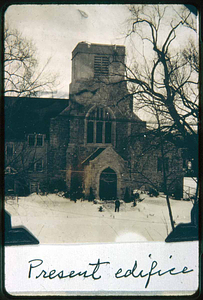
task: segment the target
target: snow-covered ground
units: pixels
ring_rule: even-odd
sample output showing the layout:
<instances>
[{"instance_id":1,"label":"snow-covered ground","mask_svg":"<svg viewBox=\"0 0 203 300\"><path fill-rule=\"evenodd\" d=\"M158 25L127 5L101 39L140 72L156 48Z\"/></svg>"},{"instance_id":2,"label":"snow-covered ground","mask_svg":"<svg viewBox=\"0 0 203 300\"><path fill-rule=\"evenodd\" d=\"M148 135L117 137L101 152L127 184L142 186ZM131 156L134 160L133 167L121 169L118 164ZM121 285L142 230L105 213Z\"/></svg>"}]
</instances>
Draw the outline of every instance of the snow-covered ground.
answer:
<instances>
[{"instance_id":1,"label":"snow-covered ground","mask_svg":"<svg viewBox=\"0 0 203 300\"><path fill-rule=\"evenodd\" d=\"M102 204L104 209L101 213L99 210L100 204L95 204L91 202L78 200L76 203L67 199L54 194L50 194L46 196L33 194L27 197L22 197L17 200L6 200L5 205L5 209L11 214L12 226L25 226L39 240L41 244L76 243L121 242L152 241L164 241L171 230L169 215L165 197L162 195L156 198L145 195L140 196L145 199L134 207L132 203L122 203L119 212L114 212L114 203L110 203ZM186 223L190 222L190 214L192 207L192 202L186 201L170 200L174 220L176 225L180 223Z\"/></svg>"}]
</instances>

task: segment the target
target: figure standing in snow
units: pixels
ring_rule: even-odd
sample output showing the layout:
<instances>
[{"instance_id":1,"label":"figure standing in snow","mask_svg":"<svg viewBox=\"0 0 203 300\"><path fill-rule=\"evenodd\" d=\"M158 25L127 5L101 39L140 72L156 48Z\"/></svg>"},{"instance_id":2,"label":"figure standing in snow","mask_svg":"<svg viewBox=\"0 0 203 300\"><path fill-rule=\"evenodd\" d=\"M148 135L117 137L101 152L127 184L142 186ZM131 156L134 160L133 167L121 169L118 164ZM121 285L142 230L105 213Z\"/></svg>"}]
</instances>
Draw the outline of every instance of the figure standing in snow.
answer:
<instances>
[{"instance_id":1,"label":"figure standing in snow","mask_svg":"<svg viewBox=\"0 0 203 300\"><path fill-rule=\"evenodd\" d=\"M115 205L115 212L118 211L119 213L120 201L117 199L116 198Z\"/></svg>"},{"instance_id":2,"label":"figure standing in snow","mask_svg":"<svg viewBox=\"0 0 203 300\"><path fill-rule=\"evenodd\" d=\"M75 189L72 189L70 196L70 199L74 201L76 204L77 198L77 194Z\"/></svg>"},{"instance_id":3,"label":"figure standing in snow","mask_svg":"<svg viewBox=\"0 0 203 300\"><path fill-rule=\"evenodd\" d=\"M73 196L72 196L75 203L77 202L77 196L75 190L73 193Z\"/></svg>"},{"instance_id":4,"label":"figure standing in snow","mask_svg":"<svg viewBox=\"0 0 203 300\"><path fill-rule=\"evenodd\" d=\"M139 196L140 196L138 192L136 192L134 193L133 206L134 206L138 205L135 203L139 201Z\"/></svg>"}]
</instances>

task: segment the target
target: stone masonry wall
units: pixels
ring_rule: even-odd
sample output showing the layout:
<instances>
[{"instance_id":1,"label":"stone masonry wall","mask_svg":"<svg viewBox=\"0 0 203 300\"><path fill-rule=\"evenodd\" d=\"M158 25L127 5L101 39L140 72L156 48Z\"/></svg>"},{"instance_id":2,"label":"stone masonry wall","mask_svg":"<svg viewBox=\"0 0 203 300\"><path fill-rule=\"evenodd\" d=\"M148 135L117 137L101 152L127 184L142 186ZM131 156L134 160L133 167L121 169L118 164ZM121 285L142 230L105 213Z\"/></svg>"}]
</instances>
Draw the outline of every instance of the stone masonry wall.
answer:
<instances>
[{"instance_id":1,"label":"stone masonry wall","mask_svg":"<svg viewBox=\"0 0 203 300\"><path fill-rule=\"evenodd\" d=\"M68 146L69 140L69 133L70 127L69 120L68 118L60 117L59 115L59 117L52 119L50 123L50 141L48 157L48 175L50 179L57 178L61 178L65 179L66 161L66 150Z\"/></svg>"}]
</instances>

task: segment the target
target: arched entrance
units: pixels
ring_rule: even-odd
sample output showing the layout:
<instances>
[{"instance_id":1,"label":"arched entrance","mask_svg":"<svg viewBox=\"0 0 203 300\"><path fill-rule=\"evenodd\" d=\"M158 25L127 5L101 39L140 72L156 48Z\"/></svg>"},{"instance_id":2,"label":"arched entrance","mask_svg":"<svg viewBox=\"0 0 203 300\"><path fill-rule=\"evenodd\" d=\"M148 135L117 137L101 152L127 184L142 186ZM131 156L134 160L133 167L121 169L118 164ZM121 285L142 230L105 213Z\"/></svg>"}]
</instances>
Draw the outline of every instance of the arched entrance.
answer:
<instances>
[{"instance_id":1,"label":"arched entrance","mask_svg":"<svg viewBox=\"0 0 203 300\"><path fill-rule=\"evenodd\" d=\"M107 200L116 199L117 195L117 176L115 172L115 171L110 168L106 168L101 174L100 177L100 182L99 193L100 199L105 200Z\"/></svg>"}]
</instances>

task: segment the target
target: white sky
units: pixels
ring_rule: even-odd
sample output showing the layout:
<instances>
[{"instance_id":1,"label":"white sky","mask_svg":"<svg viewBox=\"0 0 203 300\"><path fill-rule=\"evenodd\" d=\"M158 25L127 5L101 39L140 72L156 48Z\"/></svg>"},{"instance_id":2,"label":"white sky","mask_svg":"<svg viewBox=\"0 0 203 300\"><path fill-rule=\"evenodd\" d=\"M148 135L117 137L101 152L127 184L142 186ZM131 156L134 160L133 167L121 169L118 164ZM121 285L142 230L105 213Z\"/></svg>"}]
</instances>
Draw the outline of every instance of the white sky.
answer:
<instances>
[{"instance_id":1,"label":"white sky","mask_svg":"<svg viewBox=\"0 0 203 300\"><path fill-rule=\"evenodd\" d=\"M115 44L119 44L123 45L125 41L124 28L124 23L129 14L127 5L13 5L8 8L5 14L5 19L11 28L18 29L24 37L32 39L37 49L41 65L45 64L48 58L52 57L49 67L50 71L59 75L60 86L58 88L57 96L62 97L68 97L69 84L71 80L70 76L71 68L71 52L79 42L84 41L92 43ZM85 17L81 15L80 10L86 13Z\"/></svg>"},{"instance_id":2,"label":"white sky","mask_svg":"<svg viewBox=\"0 0 203 300\"><path fill-rule=\"evenodd\" d=\"M69 84L71 81L71 54L76 45L82 41L93 43L110 44L125 45L128 57L136 58L137 62L142 63L139 59L139 51L142 51L142 40L137 37L132 39L126 40L126 32L127 20L130 16L127 5L89 5L13 5L8 8L5 14L5 20L11 28L19 30L23 36L33 41L37 49L39 64L42 69L49 57L51 58L47 71L51 73L58 74L58 81L61 83L57 86L57 90L54 97L65 98L69 98ZM175 47L179 48L188 41L183 31L179 35L179 39L175 39ZM174 6L177 10L177 6L172 5L167 12L166 28L173 18L174 14ZM145 55L149 57L153 53L147 48ZM130 47L133 42L134 48ZM83 16L80 11L85 13Z\"/></svg>"}]
</instances>

